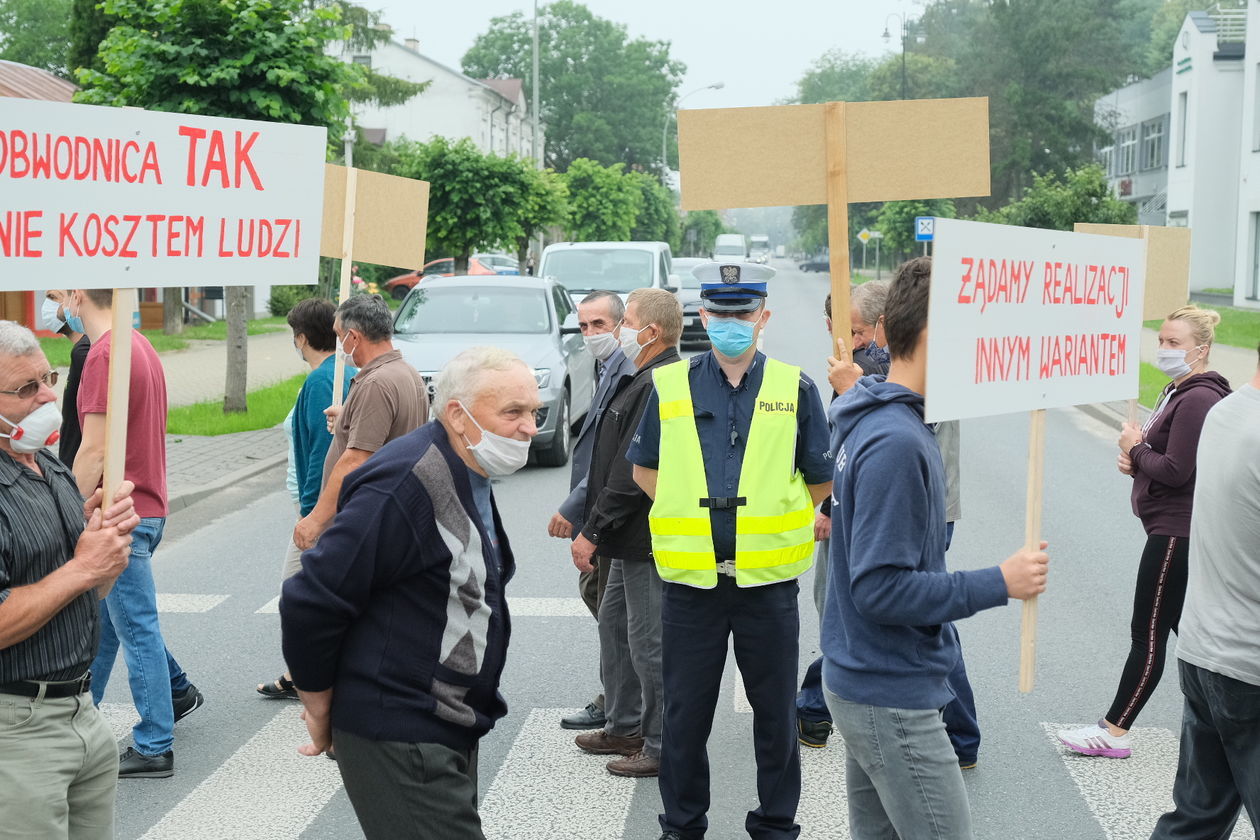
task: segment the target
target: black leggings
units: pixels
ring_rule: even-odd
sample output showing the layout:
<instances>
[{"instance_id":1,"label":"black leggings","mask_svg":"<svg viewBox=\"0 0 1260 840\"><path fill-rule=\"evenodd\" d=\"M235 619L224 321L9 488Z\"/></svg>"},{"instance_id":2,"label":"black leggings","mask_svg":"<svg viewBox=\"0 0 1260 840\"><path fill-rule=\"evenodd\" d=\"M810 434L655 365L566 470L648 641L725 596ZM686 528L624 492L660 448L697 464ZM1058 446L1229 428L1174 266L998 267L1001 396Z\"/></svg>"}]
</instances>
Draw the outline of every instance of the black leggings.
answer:
<instances>
[{"instance_id":1,"label":"black leggings","mask_svg":"<svg viewBox=\"0 0 1260 840\"><path fill-rule=\"evenodd\" d=\"M1158 684L1164 670L1166 649L1169 632L1177 630L1186 592L1188 571L1188 537L1148 536L1138 571L1131 626L1131 647L1114 700L1105 720L1120 728L1129 729Z\"/></svg>"}]
</instances>

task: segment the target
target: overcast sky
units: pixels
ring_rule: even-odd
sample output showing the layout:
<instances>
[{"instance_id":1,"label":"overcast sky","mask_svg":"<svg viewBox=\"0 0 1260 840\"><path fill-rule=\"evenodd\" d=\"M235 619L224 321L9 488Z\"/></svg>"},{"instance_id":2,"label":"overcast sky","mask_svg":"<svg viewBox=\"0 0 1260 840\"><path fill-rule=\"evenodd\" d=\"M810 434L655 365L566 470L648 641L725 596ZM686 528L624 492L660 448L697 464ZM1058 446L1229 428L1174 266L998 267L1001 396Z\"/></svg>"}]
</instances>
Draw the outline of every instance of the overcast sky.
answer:
<instances>
[{"instance_id":1,"label":"overcast sky","mask_svg":"<svg viewBox=\"0 0 1260 840\"><path fill-rule=\"evenodd\" d=\"M898 12L916 17L920 6L912 0L768 0L756 3L740 0L584 0L594 14L627 25L631 36L672 42L671 55L688 66L680 95L719 81L726 85L720 90L704 90L686 99L685 108L760 106L793 96L796 82L814 59L833 47L877 57L898 48L898 21L887 16ZM487 30L490 18L521 10L531 14L533 5L522 0L441 0L365 0L364 6L382 10L397 39L417 37L421 52L456 69L477 35ZM886 20L894 38L889 44L881 39Z\"/></svg>"}]
</instances>

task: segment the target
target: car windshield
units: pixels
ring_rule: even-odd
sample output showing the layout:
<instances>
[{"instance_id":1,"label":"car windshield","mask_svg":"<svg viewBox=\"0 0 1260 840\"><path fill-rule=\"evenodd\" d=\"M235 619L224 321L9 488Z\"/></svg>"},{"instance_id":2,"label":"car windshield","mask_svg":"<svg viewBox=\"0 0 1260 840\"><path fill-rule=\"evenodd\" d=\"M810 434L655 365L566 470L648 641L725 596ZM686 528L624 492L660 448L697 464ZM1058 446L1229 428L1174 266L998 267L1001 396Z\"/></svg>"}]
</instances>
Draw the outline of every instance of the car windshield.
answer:
<instances>
[{"instance_id":1,"label":"car windshield","mask_svg":"<svg viewBox=\"0 0 1260 840\"><path fill-rule=\"evenodd\" d=\"M395 332L405 334L440 334L463 333L492 334L517 334L546 333L552 328L545 291L541 289L482 286L452 286L436 288L419 286L405 299L395 325Z\"/></svg>"},{"instance_id":2,"label":"car windshield","mask_svg":"<svg viewBox=\"0 0 1260 840\"><path fill-rule=\"evenodd\" d=\"M625 293L641 288L652 286L654 255L651 251L623 248L567 248L553 251L547 255L545 274L556 279L574 294L603 290Z\"/></svg>"},{"instance_id":3,"label":"car windshield","mask_svg":"<svg viewBox=\"0 0 1260 840\"><path fill-rule=\"evenodd\" d=\"M693 269L697 266L703 264L707 260L681 258L673 260L673 264L674 273L678 275L680 279L682 288L687 289L700 289L700 281L693 275Z\"/></svg>"}]
</instances>

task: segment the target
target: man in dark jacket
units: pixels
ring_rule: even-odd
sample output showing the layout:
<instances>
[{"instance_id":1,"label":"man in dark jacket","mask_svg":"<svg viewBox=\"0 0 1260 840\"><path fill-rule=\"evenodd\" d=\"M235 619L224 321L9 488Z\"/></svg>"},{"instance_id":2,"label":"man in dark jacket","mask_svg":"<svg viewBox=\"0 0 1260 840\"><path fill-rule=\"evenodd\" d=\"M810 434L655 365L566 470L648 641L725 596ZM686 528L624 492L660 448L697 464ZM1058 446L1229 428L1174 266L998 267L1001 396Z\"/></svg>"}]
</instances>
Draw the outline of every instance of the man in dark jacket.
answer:
<instances>
[{"instance_id":1,"label":"man in dark jacket","mask_svg":"<svg viewBox=\"0 0 1260 840\"><path fill-rule=\"evenodd\" d=\"M280 606L284 654L303 704L311 743L300 748L304 755L319 755L335 747L343 782L368 840L441 837L445 840L484 840L477 809L476 752L479 740L507 710L499 689L511 627L503 589L514 571L513 557L491 491L491 477L507 475L524 465L536 429L534 413L540 406L534 373L515 355L495 348L475 347L458 354L443 371L435 388L439 418L387 444L345 479L331 526L303 557L303 569L285 583Z\"/></svg>"},{"instance_id":2,"label":"man in dark jacket","mask_svg":"<svg viewBox=\"0 0 1260 840\"><path fill-rule=\"evenodd\" d=\"M682 330L682 309L673 294L659 289L638 289L629 296L620 336L624 354L638 368L633 378L612 399L599 422L587 487L599 489L588 493L581 532L572 545L573 560L579 570L589 570L594 554L609 565L608 579L598 615L607 722L602 729L576 736L577 746L592 754L623 756L607 764L610 774L631 777L652 777L659 773L662 728L661 598L663 585L653 562L648 517L652 502L633 479L633 467L625 456L653 390L653 369L680 360L676 349Z\"/></svg>"}]
</instances>

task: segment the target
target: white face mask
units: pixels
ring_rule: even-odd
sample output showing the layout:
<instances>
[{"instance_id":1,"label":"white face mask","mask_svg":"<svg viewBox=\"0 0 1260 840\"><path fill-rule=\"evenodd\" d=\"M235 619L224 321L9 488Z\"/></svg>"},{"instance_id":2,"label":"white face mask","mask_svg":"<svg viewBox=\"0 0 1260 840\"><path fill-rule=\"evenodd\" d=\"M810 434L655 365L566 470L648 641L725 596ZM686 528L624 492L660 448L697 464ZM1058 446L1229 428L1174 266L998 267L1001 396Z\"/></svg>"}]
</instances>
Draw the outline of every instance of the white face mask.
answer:
<instances>
[{"instance_id":1,"label":"white face mask","mask_svg":"<svg viewBox=\"0 0 1260 840\"><path fill-rule=\"evenodd\" d=\"M1186 360L1187 351L1178 349L1158 349L1156 355L1156 365L1163 373L1173 379L1178 379L1188 375L1192 372L1192 367ZM1193 349L1203 350L1205 346L1199 346ZM1201 353L1195 363L1202 359Z\"/></svg>"},{"instance_id":2,"label":"white face mask","mask_svg":"<svg viewBox=\"0 0 1260 840\"><path fill-rule=\"evenodd\" d=\"M613 332L585 336L584 341L587 348L595 358L601 362L606 361L613 353L619 345L618 339Z\"/></svg>"},{"instance_id":3,"label":"white face mask","mask_svg":"<svg viewBox=\"0 0 1260 840\"><path fill-rule=\"evenodd\" d=\"M337 351L343 359L346 366L353 367L355 366L353 355L353 352L347 352L344 347L342 338L338 338L336 342ZM356 351L358 348L356 345Z\"/></svg>"},{"instance_id":4,"label":"white face mask","mask_svg":"<svg viewBox=\"0 0 1260 840\"><path fill-rule=\"evenodd\" d=\"M473 454L474 458L489 476L505 476L513 474L524 466L528 459L531 442L502 436L485 430L465 406L459 403L466 415L482 433L482 440L474 446L464 437L465 444Z\"/></svg>"},{"instance_id":5,"label":"white face mask","mask_svg":"<svg viewBox=\"0 0 1260 840\"><path fill-rule=\"evenodd\" d=\"M636 329L623 325L620 331L620 342L622 351L628 360L633 363L637 358L642 350L646 345L640 345L638 342L638 336L642 330L646 328ZM648 344L649 345L657 339L653 338Z\"/></svg>"},{"instance_id":6,"label":"white face mask","mask_svg":"<svg viewBox=\"0 0 1260 840\"><path fill-rule=\"evenodd\" d=\"M54 401L42 405L26 416L20 423L15 423L0 414L0 420L13 427L8 434L0 433L0 437L8 438L13 451L24 453L34 453L57 442L62 421L62 416Z\"/></svg>"},{"instance_id":7,"label":"white face mask","mask_svg":"<svg viewBox=\"0 0 1260 840\"><path fill-rule=\"evenodd\" d=\"M58 315L61 306L58 302L51 299L45 298L41 310L42 320L44 328L50 332L57 333L65 326L65 323Z\"/></svg>"}]
</instances>

